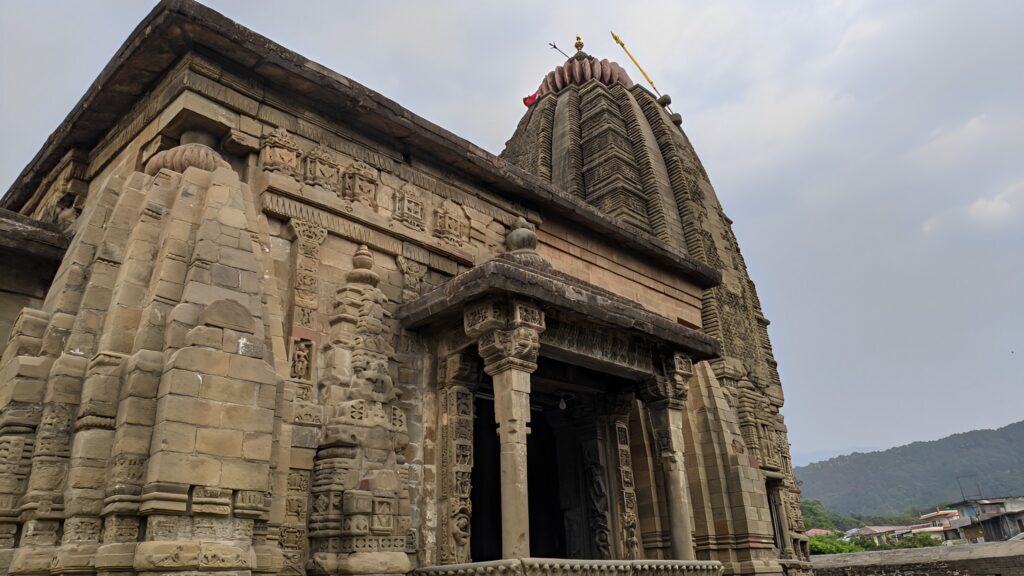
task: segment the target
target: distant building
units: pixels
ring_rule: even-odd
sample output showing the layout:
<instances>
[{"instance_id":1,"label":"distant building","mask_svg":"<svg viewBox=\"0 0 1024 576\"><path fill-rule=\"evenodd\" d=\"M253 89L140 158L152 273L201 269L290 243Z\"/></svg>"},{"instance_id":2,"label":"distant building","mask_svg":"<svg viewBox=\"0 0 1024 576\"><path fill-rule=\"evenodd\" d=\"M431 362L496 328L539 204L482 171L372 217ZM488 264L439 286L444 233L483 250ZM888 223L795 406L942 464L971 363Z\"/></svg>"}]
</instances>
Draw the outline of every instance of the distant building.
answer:
<instances>
[{"instance_id":1,"label":"distant building","mask_svg":"<svg viewBox=\"0 0 1024 576\"><path fill-rule=\"evenodd\" d=\"M835 534L835 531L826 529L813 528L806 531L805 533L808 537L815 536L826 536Z\"/></svg>"},{"instance_id":2,"label":"distant building","mask_svg":"<svg viewBox=\"0 0 1024 576\"><path fill-rule=\"evenodd\" d=\"M927 534L938 540L945 541L956 541L962 539L958 529L950 524L960 517L959 511L951 509L945 509L922 515L918 518L923 523L912 528L911 534Z\"/></svg>"},{"instance_id":3,"label":"distant building","mask_svg":"<svg viewBox=\"0 0 1024 576\"><path fill-rule=\"evenodd\" d=\"M881 545L893 542L896 538L895 533L909 530L910 526L864 526L851 535L855 537L863 538L872 540L877 545Z\"/></svg>"},{"instance_id":4,"label":"distant building","mask_svg":"<svg viewBox=\"0 0 1024 576\"><path fill-rule=\"evenodd\" d=\"M949 505L959 513L959 517L950 521L950 527L958 531L961 539L973 543L987 542L1007 540L1024 531L1024 496L965 500Z\"/></svg>"}]
</instances>

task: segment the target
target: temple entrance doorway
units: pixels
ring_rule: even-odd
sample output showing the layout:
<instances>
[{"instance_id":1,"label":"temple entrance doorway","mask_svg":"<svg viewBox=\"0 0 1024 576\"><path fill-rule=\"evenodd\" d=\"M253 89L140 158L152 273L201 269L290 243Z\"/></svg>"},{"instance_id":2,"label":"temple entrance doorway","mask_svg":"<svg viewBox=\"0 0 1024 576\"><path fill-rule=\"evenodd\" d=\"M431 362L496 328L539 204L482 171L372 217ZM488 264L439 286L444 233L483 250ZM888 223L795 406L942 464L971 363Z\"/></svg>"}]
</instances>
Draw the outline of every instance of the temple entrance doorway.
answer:
<instances>
[{"instance_id":1,"label":"temple entrance doorway","mask_svg":"<svg viewBox=\"0 0 1024 576\"><path fill-rule=\"evenodd\" d=\"M531 409L530 433L526 442L526 481L529 487L529 540L530 556L537 558L572 558L566 546L566 537L585 538L585 534L566 534L570 530L581 527L576 523L565 524L564 511L570 504L562 501L566 494L579 494L583 487L582 466L574 465L579 456L578 439L570 433L571 438L564 438L556 428L561 415L557 406L538 405ZM502 559L501 458L495 422L495 402L487 391L476 395L473 434L473 464L471 497L473 504L470 556L475 563Z\"/></svg>"},{"instance_id":2,"label":"temple entrance doorway","mask_svg":"<svg viewBox=\"0 0 1024 576\"><path fill-rule=\"evenodd\" d=\"M471 481L471 500L472 504L470 554L473 561L486 561L500 559L502 555L502 549L500 487L500 462L499 441L496 431L493 397L489 394L477 394L475 398L473 438L473 463Z\"/></svg>"}]
</instances>

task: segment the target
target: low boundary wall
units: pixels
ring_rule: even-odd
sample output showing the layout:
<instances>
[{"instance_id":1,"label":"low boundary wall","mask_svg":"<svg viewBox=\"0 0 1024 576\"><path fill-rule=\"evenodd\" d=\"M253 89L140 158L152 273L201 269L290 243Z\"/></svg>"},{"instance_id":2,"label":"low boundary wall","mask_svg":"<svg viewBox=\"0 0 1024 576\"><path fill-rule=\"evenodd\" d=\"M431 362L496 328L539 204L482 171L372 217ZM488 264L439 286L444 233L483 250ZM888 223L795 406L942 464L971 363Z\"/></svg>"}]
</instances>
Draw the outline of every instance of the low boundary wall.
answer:
<instances>
[{"instance_id":1,"label":"low boundary wall","mask_svg":"<svg viewBox=\"0 0 1024 576\"><path fill-rule=\"evenodd\" d=\"M1024 541L949 546L830 555L812 556L812 563L816 576L1024 576Z\"/></svg>"}]
</instances>

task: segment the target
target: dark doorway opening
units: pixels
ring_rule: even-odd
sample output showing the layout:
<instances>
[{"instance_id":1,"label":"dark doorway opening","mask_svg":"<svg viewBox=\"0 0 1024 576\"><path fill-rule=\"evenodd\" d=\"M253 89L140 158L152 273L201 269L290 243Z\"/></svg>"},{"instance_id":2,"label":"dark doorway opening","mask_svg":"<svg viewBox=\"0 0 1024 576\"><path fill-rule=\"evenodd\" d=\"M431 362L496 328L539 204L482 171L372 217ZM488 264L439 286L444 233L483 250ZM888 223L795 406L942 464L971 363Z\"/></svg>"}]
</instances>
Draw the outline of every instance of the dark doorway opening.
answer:
<instances>
[{"instance_id":1,"label":"dark doorway opening","mask_svg":"<svg viewBox=\"0 0 1024 576\"><path fill-rule=\"evenodd\" d=\"M546 417L539 410L532 413L531 432L527 440L527 471L529 491L530 543L531 556L545 558L566 558L565 526L564 522L559 473L559 459L557 438Z\"/></svg>"},{"instance_id":2,"label":"dark doorway opening","mask_svg":"<svg viewBox=\"0 0 1024 576\"><path fill-rule=\"evenodd\" d=\"M470 551L471 559L475 562L501 559L500 457L499 440L496 431L493 399L477 396L475 400L475 414L473 432L473 466L471 476L471 497L472 505Z\"/></svg>"},{"instance_id":3,"label":"dark doorway opening","mask_svg":"<svg viewBox=\"0 0 1024 576\"><path fill-rule=\"evenodd\" d=\"M527 440L527 477L529 498L530 536L530 552L532 557L566 558L565 528L559 480L558 442L553 429L541 412L533 412L531 420L531 432ZM494 416L494 400L485 396L477 396L475 402L474 441L474 454L471 495L472 503L470 555L474 562L500 559L502 555L501 535L500 474L500 451Z\"/></svg>"}]
</instances>

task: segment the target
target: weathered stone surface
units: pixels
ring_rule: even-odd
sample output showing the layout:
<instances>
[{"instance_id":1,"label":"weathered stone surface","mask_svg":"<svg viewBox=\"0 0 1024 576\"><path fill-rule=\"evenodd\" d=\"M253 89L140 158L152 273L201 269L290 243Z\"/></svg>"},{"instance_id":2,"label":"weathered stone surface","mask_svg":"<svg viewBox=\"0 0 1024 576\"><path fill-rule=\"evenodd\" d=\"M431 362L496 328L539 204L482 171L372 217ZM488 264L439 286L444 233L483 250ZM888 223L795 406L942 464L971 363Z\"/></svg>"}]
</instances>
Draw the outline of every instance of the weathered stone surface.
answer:
<instances>
[{"instance_id":1,"label":"weathered stone surface","mask_svg":"<svg viewBox=\"0 0 1024 576\"><path fill-rule=\"evenodd\" d=\"M0 225L19 229L15 249L44 252L53 269L34 270L27 256L4 261L22 299L0 302L0 329L12 332L0 363L0 571L16 574L91 574L122 576L394 574L473 560L474 540L498 534L505 563L460 567L461 572L688 574L807 572L798 489L791 477L781 395L764 321L729 226L693 151L659 100L630 83L615 64L580 54L548 78L549 93L529 109L507 155L529 171L492 156L382 97L188 0L165 0L152 11L4 198ZM556 470L529 464L528 434L544 430ZM531 498L548 498L546 530L562 532L531 538ZM567 561L529 559L534 551L561 540ZM488 501L500 502L502 526L476 526ZM773 512L787 531L774 549ZM476 419L481 406L493 406L493 424ZM695 557L722 561L673 563L666 559ZM494 428L496 453L480 438ZM495 463L492 479L477 463Z\"/></svg>"},{"instance_id":2,"label":"weathered stone surface","mask_svg":"<svg viewBox=\"0 0 1024 576\"><path fill-rule=\"evenodd\" d=\"M1005 576L1021 576L1024 572L1024 545L1018 542L996 542L961 546L944 546L928 548L813 556L812 563L816 574L823 576L907 576L921 574L932 576L976 576L998 574Z\"/></svg>"}]
</instances>

